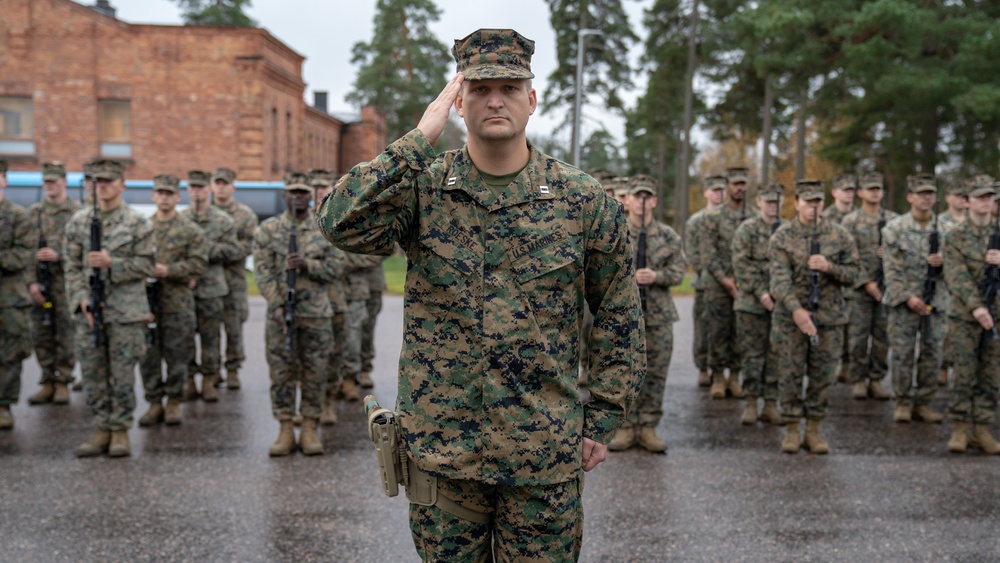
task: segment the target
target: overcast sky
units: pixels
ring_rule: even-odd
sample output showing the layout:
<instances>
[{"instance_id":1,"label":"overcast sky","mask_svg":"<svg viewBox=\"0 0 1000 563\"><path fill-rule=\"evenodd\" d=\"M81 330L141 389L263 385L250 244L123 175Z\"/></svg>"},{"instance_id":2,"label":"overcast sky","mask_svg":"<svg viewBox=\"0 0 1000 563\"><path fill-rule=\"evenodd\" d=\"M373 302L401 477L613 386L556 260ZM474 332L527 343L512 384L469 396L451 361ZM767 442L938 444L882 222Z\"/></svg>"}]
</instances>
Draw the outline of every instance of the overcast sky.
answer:
<instances>
[{"instance_id":1,"label":"overcast sky","mask_svg":"<svg viewBox=\"0 0 1000 563\"><path fill-rule=\"evenodd\" d=\"M311 102L313 90L327 90L330 94L330 112L356 112L344 99L356 76L356 68L350 61L351 48L357 41L369 41L373 33L374 0L254 0L248 13L280 40L307 58L303 68L307 101ZM436 0L443 17L431 26L441 42L450 47L454 41L479 28L510 28L535 41L536 51L532 59L532 69L536 76L534 84L541 100L546 84L546 77L556 68L555 35L549 24L549 10L544 0L504 0L500 2L474 2L466 0ZM176 3L168 0L110 0L119 18L130 23L181 24L180 12ZM619 140L624 138L624 122L593 103L584 108L583 138L603 123ZM550 136L552 129L560 120L553 116L536 113L528 124L528 134ZM633 27L640 36L644 35L641 20L643 9L651 4L652 0L626 0L624 4ZM637 89L622 95L630 105L641 92ZM81 4L92 5L94 0L78 0ZM570 136L567 131L563 137L568 146Z\"/></svg>"}]
</instances>

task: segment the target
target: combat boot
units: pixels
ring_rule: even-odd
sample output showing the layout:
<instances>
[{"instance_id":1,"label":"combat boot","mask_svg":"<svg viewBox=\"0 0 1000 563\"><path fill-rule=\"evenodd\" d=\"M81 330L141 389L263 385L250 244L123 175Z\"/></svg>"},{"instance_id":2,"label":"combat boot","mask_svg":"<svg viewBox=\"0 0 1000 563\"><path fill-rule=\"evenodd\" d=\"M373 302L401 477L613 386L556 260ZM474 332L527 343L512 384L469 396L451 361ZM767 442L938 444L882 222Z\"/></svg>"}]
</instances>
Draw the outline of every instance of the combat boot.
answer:
<instances>
[{"instance_id":1,"label":"combat boot","mask_svg":"<svg viewBox=\"0 0 1000 563\"><path fill-rule=\"evenodd\" d=\"M996 441L989 433L989 426L986 424L974 424L971 439L969 442L969 446L980 449L986 453L993 455L1000 454L1000 442Z\"/></svg>"},{"instance_id":2,"label":"combat boot","mask_svg":"<svg viewBox=\"0 0 1000 563\"><path fill-rule=\"evenodd\" d=\"M894 413L893 418L895 422L900 423L911 423L911 409L909 405L903 404L897 404Z\"/></svg>"},{"instance_id":3,"label":"combat boot","mask_svg":"<svg viewBox=\"0 0 1000 563\"><path fill-rule=\"evenodd\" d=\"M757 397L749 395L746 398L746 404L745 409L741 417L741 425L754 425L757 421L758 417L757 404Z\"/></svg>"},{"instance_id":4,"label":"combat boot","mask_svg":"<svg viewBox=\"0 0 1000 563\"><path fill-rule=\"evenodd\" d=\"M53 404L68 404L70 400L70 391L67 383L56 383L53 398L52 400Z\"/></svg>"},{"instance_id":5,"label":"combat boot","mask_svg":"<svg viewBox=\"0 0 1000 563\"><path fill-rule=\"evenodd\" d=\"M0 430L8 430L13 429L14 425L14 418L10 409L9 405L2 405L0 408Z\"/></svg>"},{"instance_id":6,"label":"combat boot","mask_svg":"<svg viewBox=\"0 0 1000 563\"><path fill-rule=\"evenodd\" d=\"M92 457L100 455L108 450L111 440L111 431L107 430L97 430L95 434L86 442L78 446L75 450L76 457Z\"/></svg>"},{"instance_id":7,"label":"combat boot","mask_svg":"<svg viewBox=\"0 0 1000 563\"><path fill-rule=\"evenodd\" d=\"M293 416L292 418L292 422L294 426L301 426L303 422L303 417L300 413L296 412Z\"/></svg>"},{"instance_id":8,"label":"combat boot","mask_svg":"<svg viewBox=\"0 0 1000 563\"><path fill-rule=\"evenodd\" d=\"M744 392L740 382L740 370L731 371L726 383L726 394L738 399L744 398Z\"/></svg>"},{"instance_id":9,"label":"combat boot","mask_svg":"<svg viewBox=\"0 0 1000 563\"><path fill-rule=\"evenodd\" d=\"M334 400L332 394L328 393L327 394L324 401L324 407L320 416L320 423L325 426L337 424L336 423L338 419L336 412L334 409Z\"/></svg>"},{"instance_id":10,"label":"combat boot","mask_svg":"<svg viewBox=\"0 0 1000 563\"><path fill-rule=\"evenodd\" d=\"M128 434L128 430L113 430L111 433L111 441L108 453L110 457L126 457L131 455Z\"/></svg>"},{"instance_id":11,"label":"combat boot","mask_svg":"<svg viewBox=\"0 0 1000 563\"><path fill-rule=\"evenodd\" d=\"M215 384L219 377L218 375L209 375L203 376L202 383L202 400L206 402L218 402L218 393Z\"/></svg>"},{"instance_id":12,"label":"combat boot","mask_svg":"<svg viewBox=\"0 0 1000 563\"><path fill-rule=\"evenodd\" d=\"M797 453L801 446L800 425L798 419L786 422L786 434L781 445L782 452L792 454Z\"/></svg>"},{"instance_id":13,"label":"combat boot","mask_svg":"<svg viewBox=\"0 0 1000 563\"><path fill-rule=\"evenodd\" d=\"M341 384L341 392L345 400L350 401L357 401L360 399L356 381L346 377Z\"/></svg>"},{"instance_id":14,"label":"combat boot","mask_svg":"<svg viewBox=\"0 0 1000 563\"><path fill-rule=\"evenodd\" d=\"M876 400L889 400L891 397L891 393L883 387L879 381L872 379L869 384L869 395Z\"/></svg>"},{"instance_id":15,"label":"combat boot","mask_svg":"<svg viewBox=\"0 0 1000 563\"><path fill-rule=\"evenodd\" d=\"M712 372L711 384L709 392L712 399L724 399L726 395L726 381L723 373L719 372Z\"/></svg>"},{"instance_id":16,"label":"combat boot","mask_svg":"<svg viewBox=\"0 0 1000 563\"><path fill-rule=\"evenodd\" d=\"M273 457L286 456L292 452L295 446L294 426L290 420L280 422L280 427L279 434L275 442L270 446L269 455Z\"/></svg>"},{"instance_id":17,"label":"combat boot","mask_svg":"<svg viewBox=\"0 0 1000 563\"><path fill-rule=\"evenodd\" d=\"M608 445L608 451L623 451L627 450L636 444L636 437L635 428L629 424L625 424L617 430L613 439Z\"/></svg>"},{"instance_id":18,"label":"combat boot","mask_svg":"<svg viewBox=\"0 0 1000 563\"><path fill-rule=\"evenodd\" d=\"M819 434L820 420L807 419L804 443L804 447L813 454L824 455L828 453L829 447L827 443Z\"/></svg>"},{"instance_id":19,"label":"combat boot","mask_svg":"<svg viewBox=\"0 0 1000 563\"><path fill-rule=\"evenodd\" d=\"M968 423L964 421L953 421L953 431L947 445L949 452L956 453L965 453L969 444L968 431Z\"/></svg>"},{"instance_id":20,"label":"combat boot","mask_svg":"<svg viewBox=\"0 0 1000 563\"><path fill-rule=\"evenodd\" d=\"M55 391L55 387L53 383L44 383L39 390L28 398L28 403L32 405L39 404L43 404L51 402L53 399Z\"/></svg>"},{"instance_id":21,"label":"combat boot","mask_svg":"<svg viewBox=\"0 0 1000 563\"><path fill-rule=\"evenodd\" d=\"M698 387L709 387L711 383L711 377L710 373L707 369L703 369L699 371L698 380Z\"/></svg>"},{"instance_id":22,"label":"combat boot","mask_svg":"<svg viewBox=\"0 0 1000 563\"><path fill-rule=\"evenodd\" d=\"M189 375L187 380L185 384L183 395L183 400L189 402L195 401L199 397L199 393L193 376Z\"/></svg>"},{"instance_id":23,"label":"combat boot","mask_svg":"<svg viewBox=\"0 0 1000 563\"><path fill-rule=\"evenodd\" d=\"M368 371L361 371L358 377L358 384L363 388L374 388L374 383Z\"/></svg>"},{"instance_id":24,"label":"combat boot","mask_svg":"<svg viewBox=\"0 0 1000 563\"><path fill-rule=\"evenodd\" d=\"M656 433L656 428L653 426L641 426L638 438L638 444L644 449L652 453L663 453L667 451L668 447L667 443L660 438Z\"/></svg>"},{"instance_id":25,"label":"combat boot","mask_svg":"<svg viewBox=\"0 0 1000 563\"><path fill-rule=\"evenodd\" d=\"M166 425L179 425L182 421L182 416L180 404L181 403L180 399L168 397L166 403L164 414L164 421Z\"/></svg>"},{"instance_id":26,"label":"combat boot","mask_svg":"<svg viewBox=\"0 0 1000 563\"><path fill-rule=\"evenodd\" d=\"M72 390L78 392L83 390L83 387L82 378L74 381L71 386Z\"/></svg>"},{"instance_id":27,"label":"combat boot","mask_svg":"<svg viewBox=\"0 0 1000 563\"><path fill-rule=\"evenodd\" d=\"M912 411L912 420L922 421L930 423L941 423L944 417L939 413L933 410L927 405L916 405Z\"/></svg>"},{"instance_id":28,"label":"combat boot","mask_svg":"<svg viewBox=\"0 0 1000 563\"><path fill-rule=\"evenodd\" d=\"M941 368L938 379L939 386L943 387L947 387L948 383L949 374L948 372L948 368Z\"/></svg>"},{"instance_id":29,"label":"combat boot","mask_svg":"<svg viewBox=\"0 0 1000 563\"><path fill-rule=\"evenodd\" d=\"M859 381L854 383L852 387L852 395L854 399L859 400L865 400L868 398L869 390L867 383L864 381Z\"/></svg>"},{"instance_id":30,"label":"combat boot","mask_svg":"<svg viewBox=\"0 0 1000 563\"><path fill-rule=\"evenodd\" d=\"M322 444L317 435L317 427L318 419L309 417L303 419L299 442L299 447L304 455L321 455L324 453Z\"/></svg>"},{"instance_id":31,"label":"combat boot","mask_svg":"<svg viewBox=\"0 0 1000 563\"><path fill-rule=\"evenodd\" d=\"M164 415L164 410L160 401L158 399L156 402L152 403L147 411L139 419L138 423L140 427L147 427L156 425L163 421Z\"/></svg>"},{"instance_id":32,"label":"combat boot","mask_svg":"<svg viewBox=\"0 0 1000 563\"><path fill-rule=\"evenodd\" d=\"M765 400L764 407L760 415L760 419L771 424L779 424L783 421L777 408L775 400Z\"/></svg>"},{"instance_id":33,"label":"combat boot","mask_svg":"<svg viewBox=\"0 0 1000 563\"><path fill-rule=\"evenodd\" d=\"M848 383L848 376L847 361L841 361L836 378L836 383L843 384Z\"/></svg>"},{"instance_id":34,"label":"combat boot","mask_svg":"<svg viewBox=\"0 0 1000 563\"><path fill-rule=\"evenodd\" d=\"M241 386L241 382L239 377L239 373L237 369L227 369L226 383L227 389L232 390L239 390Z\"/></svg>"}]
</instances>

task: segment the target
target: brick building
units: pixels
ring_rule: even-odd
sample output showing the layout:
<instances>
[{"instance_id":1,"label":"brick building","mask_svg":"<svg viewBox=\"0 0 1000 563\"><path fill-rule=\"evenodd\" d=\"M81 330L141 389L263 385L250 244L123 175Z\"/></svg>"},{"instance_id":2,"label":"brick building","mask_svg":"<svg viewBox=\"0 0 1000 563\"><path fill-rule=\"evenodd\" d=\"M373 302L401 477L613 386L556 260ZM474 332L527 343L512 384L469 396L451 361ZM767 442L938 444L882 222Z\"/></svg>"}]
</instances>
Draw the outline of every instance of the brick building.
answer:
<instances>
[{"instance_id":1,"label":"brick building","mask_svg":"<svg viewBox=\"0 0 1000 563\"><path fill-rule=\"evenodd\" d=\"M305 104L302 65L305 58L263 29L190 26L136 25L117 20L104 1L97 9L68 0L0 0L0 157L10 161L12 170L38 170L42 161L61 160L77 171L85 160L100 156L126 161L128 178L149 178L166 171L183 177L187 169L226 166L236 169L241 180L279 180L286 171L321 167L340 172L381 152L387 143L384 117L373 107L364 107L359 116L335 116L327 112L325 94L316 92L314 105Z\"/></svg>"}]
</instances>

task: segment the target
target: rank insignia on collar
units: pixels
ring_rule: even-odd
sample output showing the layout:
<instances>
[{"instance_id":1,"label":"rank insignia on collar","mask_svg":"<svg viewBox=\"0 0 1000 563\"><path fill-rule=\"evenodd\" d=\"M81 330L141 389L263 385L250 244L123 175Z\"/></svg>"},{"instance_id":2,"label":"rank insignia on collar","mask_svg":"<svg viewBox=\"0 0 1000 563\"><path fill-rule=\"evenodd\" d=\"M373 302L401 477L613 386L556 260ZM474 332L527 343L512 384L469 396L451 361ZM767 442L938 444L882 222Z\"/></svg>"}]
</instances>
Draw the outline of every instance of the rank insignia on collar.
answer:
<instances>
[{"instance_id":1,"label":"rank insignia on collar","mask_svg":"<svg viewBox=\"0 0 1000 563\"><path fill-rule=\"evenodd\" d=\"M541 194L549 194L549 190L548 186L544 185L540 185L539 188Z\"/></svg>"},{"instance_id":2,"label":"rank insignia on collar","mask_svg":"<svg viewBox=\"0 0 1000 563\"><path fill-rule=\"evenodd\" d=\"M447 186L451 186L455 185L457 181L457 177L452 177L447 180Z\"/></svg>"}]
</instances>

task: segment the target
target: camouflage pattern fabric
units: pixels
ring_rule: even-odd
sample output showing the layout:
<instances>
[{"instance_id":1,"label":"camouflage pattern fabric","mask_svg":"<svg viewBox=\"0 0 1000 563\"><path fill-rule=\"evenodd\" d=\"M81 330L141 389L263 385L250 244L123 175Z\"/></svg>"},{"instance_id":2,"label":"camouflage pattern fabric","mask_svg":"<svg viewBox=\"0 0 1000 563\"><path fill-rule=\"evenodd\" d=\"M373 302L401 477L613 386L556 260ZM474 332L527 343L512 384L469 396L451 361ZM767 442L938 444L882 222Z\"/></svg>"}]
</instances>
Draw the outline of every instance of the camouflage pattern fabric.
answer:
<instances>
[{"instance_id":1,"label":"camouflage pattern fabric","mask_svg":"<svg viewBox=\"0 0 1000 563\"><path fill-rule=\"evenodd\" d=\"M92 423L97 430L127 430L133 426L133 413L136 402L134 389L136 364L140 362L146 353L146 322L118 323L109 322L105 324L106 346L95 349L92 340L92 332L85 319L77 325L78 355L80 359L83 385L87 403L93 415Z\"/></svg>"},{"instance_id":2,"label":"camouflage pattern fabric","mask_svg":"<svg viewBox=\"0 0 1000 563\"><path fill-rule=\"evenodd\" d=\"M151 219L155 227L157 244L156 262L168 265L168 275L161 280L161 307L164 313L182 313L193 312L195 307L194 293L189 284L192 279L198 279L206 269L208 261L208 245L202 230L195 223L177 213L170 221L158 221L155 216Z\"/></svg>"},{"instance_id":3,"label":"camouflage pattern fabric","mask_svg":"<svg viewBox=\"0 0 1000 563\"><path fill-rule=\"evenodd\" d=\"M160 402L164 396L180 400L182 398L184 385L188 377L188 364L193 352L192 347L196 322L196 316L193 309L182 312L165 312L157 321L156 341L147 350L140 364L140 369L146 401L152 403ZM163 376L162 362L166 362L166 377ZM163 339L162 346L158 339Z\"/></svg>"},{"instance_id":4,"label":"camouflage pattern fabric","mask_svg":"<svg viewBox=\"0 0 1000 563\"><path fill-rule=\"evenodd\" d=\"M361 353L361 370L370 373L373 369L372 363L375 355L374 337L377 318L382 308L382 301L383 293L386 288L385 277L382 262L385 257L381 257L379 263L368 270L369 292L369 297L366 301L367 314L365 322L362 328Z\"/></svg>"},{"instance_id":5,"label":"camouflage pattern fabric","mask_svg":"<svg viewBox=\"0 0 1000 563\"><path fill-rule=\"evenodd\" d=\"M493 194L475 169L466 148L437 155L420 131L414 129L370 162L356 166L321 205L319 219L324 235L346 251L388 256L398 242L409 257L397 405L408 453L422 470L438 477L474 480L493 485L525 486L560 483L581 475L582 437L608 443L635 399L645 373L643 326L623 209L591 177L529 147L529 162L503 194ZM585 302L596 312L589 356L591 401L583 405L577 385L580 325Z\"/></svg>"},{"instance_id":6,"label":"camouflage pattern fabric","mask_svg":"<svg viewBox=\"0 0 1000 563\"><path fill-rule=\"evenodd\" d=\"M22 361L31 355L31 325L28 310L32 303L27 287L29 272L34 263L34 251L28 212L6 198L0 201L0 334L3 338L0 348L0 405L11 405L18 401L21 382Z\"/></svg>"},{"instance_id":7,"label":"camouflage pattern fabric","mask_svg":"<svg viewBox=\"0 0 1000 563\"><path fill-rule=\"evenodd\" d=\"M474 523L442 511L438 507L410 504L409 516L411 533L421 561L513 561L546 563L554 561L577 561L580 555L583 530L582 477L561 483L536 486L492 486L473 481L438 479L438 493L469 509L493 513L496 519L492 525Z\"/></svg>"},{"instance_id":8,"label":"camouflage pattern fabric","mask_svg":"<svg viewBox=\"0 0 1000 563\"><path fill-rule=\"evenodd\" d=\"M301 389L299 412L305 418L320 418L327 387L331 343L333 338L330 318L306 317L296 320L293 338L293 352L285 348L286 341L282 323L269 316L265 323L265 353L271 381L270 392L273 417L279 421L290 421L296 412L296 390Z\"/></svg>"},{"instance_id":9,"label":"camouflage pattern fabric","mask_svg":"<svg viewBox=\"0 0 1000 563\"><path fill-rule=\"evenodd\" d=\"M229 293L229 289L224 266L232 257L238 255L239 249L237 242L235 225L233 221L225 212L210 206L203 213L196 215L191 207L180 212L181 216L193 222L202 229L208 249L208 264L203 274L199 277L195 290L195 298L199 300L225 297Z\"/></svg>"},{"instance_id":10,"label":"camouflage pattern fabric","mask_svg":"<svg viewBox=\"0 0 1000 563\"><path fill-rule=\"evenodd\" d=\"M702 268L698 250L700 242L701 221L708 209L703 208L692 215L685 224L684 239L684 251L692 272L692 286L695 290L692 310L694 334L693 338L692 353L696 367L700 370L707 369L707 343L704 336L706 330L704 318L701 314L704 293L701 288L702 280L701 272Z\"/></svg>"},{"instance_id":11,"label":"camouflage pattern fabric","mask_svg":"<svg viewBox=\"0 0 1000 563\"><path fill-rule=\"evenodd\" d=\"M911 310L904 303L888 309L888 331L889 345L892 351L892 382L895 398L898 404L917 406L929 404L938 388L937 376L940 365L946 318L942 310L936 309L932 312L931 329L932 344L928 344L923 340L924 318ZM915 362L914 354L918 354Z\"/></svg>"},{"instance_id":12,"label":"camouflage pattern fabric","mask_svg":"<svg viewBox=\"0 0 1000 563\"><path fill-rule=\"evenodd\" d=\"M771 313L756 314L737 310L737 327L742 355L741 369L743 380L743 388L747 396L778 400L778 352L771 344L772 318Z\"/></svg>"},{"instance_id":13,"label":"camouflage pattern fabric","mask_svg":"<svg viewBox=\"0 0 1000 563\"><path fill-rule=\"evenodd\" d=\"M220 373L221 361L221 328L224 300L221 296L214 298L196 298L194 310L196 318L194 329L191 333L191 337L185 347L189 352L188 376L193 377L199 373L204 376L215 376ZM197 335L197 347L195 341Z\"/></svg>"},{"instance_id":14,"label":"camouflage pattern fabric","mask_svg":"<svg viewBox=\"0 0 1000 563\"><path fill-rule=\"evenodd\" d=\"M829 207L825 208L822 214L823 219L838 224L842 223L846 216L855 210L852 208L846 211L840 211L834 204ZM849 323L844 328L842 339L844 343L844 348L840 358L841 361L844 366L849 366L850 360L850 328ZM850 310L848 310L848 315L850 314Z\"/></svg>"},{"instance_id":15,"label":"camouflage pattern fabric","mask_svg":"<svg viewBox=\"0 0 1000 563\"><path fill-rule=\"evenodd\" d=\"M237 251L225 264L225 274L229 292L224 299L223 323L226 335L225 358L225 368L230 369L239 369L245 359L242 327L248 317L246 258L252 254L254 233L258 225L258 219L255 213L247 206L233 199L226 205L212 204L231 216L235 223L237 240Z\"/></svg>"},{"instance_id":16,"label":"camouflage pattern fabric","mask_svg":"<svg viewBox=\"0 0 1000 563\"><path fill-rule=\"evenodd\" d=\"M345 317L345 334L342 359L342 380L348 380L357 381L362 370L362 350L363 330L368 314L367 301L357 300L348 301L347 311Z\"/></svg>"},{"instance_id":17,"label":"camouflage pattern fabric","mask_svg":"<svg viewBox=\"0 0 1000 563\"><path fill-rule=\"evenodd\" d=\"M346 337L346 316L344 312L335 312L331 320L331 332L332 344L330 348L329 367L327 373L327 392L339 390L343 379L343 359L344 345Z\"/></svg>"},{"instance_id":18,"label":"camouflage pattern fabric","mask_svg":"<svg viewBox=\"0 0 1000 563\"><path fill-rule=\"evenodd\" d=\"M18 403L21 383L22 362L31 355L31 347L30 332L25 330L30 323L28 307L0 307L0 335L4 344L0 349L0 406L8 406Z\"/></svg>"},{"instance_id":19,"label":"camouflage pattern fabric","mask_svg":"<svg viewBox=\"0 0 1000 563\"><path fill-rule=\"evenodd\" d=\"M883 300L888 306L893 307L906 302L912 296L922 297L924 284L927 273L929 250L929 238L933 228L933 218L923 227L913 218L912 214L907 213L887 225L884 231L883 241L885 249L884 267L886 280L886 292ZM950 298L944 274L939 273L932 305L936 309L947 311ZM946 238L944 233L940 233L942 255Z\"/></svg>"},{"instance_id":20,"label":"camouflage pattern fabric","mask_svg":"<svg viewBox=\"0 0 1000 563\"><path fill-rule=\"evenodd\" d=\"M940 224L940 229L946 233L953 229L956 226L964 222L965 221L956 220L950 212L945 211L941 213L939 218Z\"/></svg>"},{"instance_id":21,"label":"camouflage pattern fabric","mask_svg":"<svg viewBox=\"0 0 1000 563\"><path fill-rule=\"evenodd\" d=\"M457 72L463 73L466 80L507 79L530 79L535 77L530 70L530 58L534 51L534 42L511 30L505 29L479 29L466 37L455 41L451 51L457 63Z\"/></svg>"}]
</instances>

